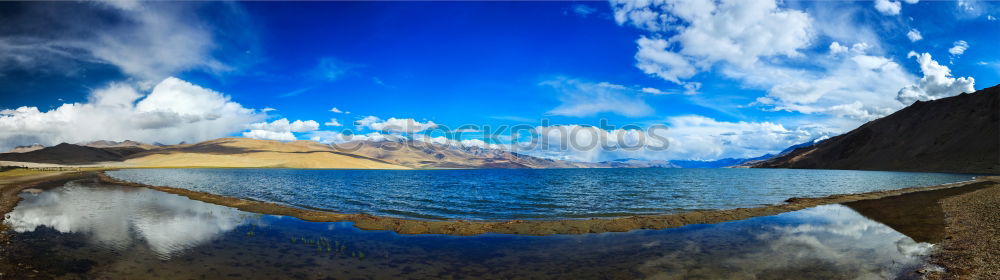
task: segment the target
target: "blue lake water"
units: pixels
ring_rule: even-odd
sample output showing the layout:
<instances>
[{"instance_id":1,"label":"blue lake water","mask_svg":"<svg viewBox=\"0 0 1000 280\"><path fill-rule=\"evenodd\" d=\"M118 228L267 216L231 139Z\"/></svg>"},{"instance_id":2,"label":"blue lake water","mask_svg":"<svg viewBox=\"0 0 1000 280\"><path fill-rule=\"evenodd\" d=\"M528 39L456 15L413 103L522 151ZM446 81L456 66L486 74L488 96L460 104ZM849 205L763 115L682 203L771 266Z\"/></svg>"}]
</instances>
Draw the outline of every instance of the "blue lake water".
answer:
<instances>
[{"instance_id":1,"label":"blue lake water","mask_svg":"<svg viewBox=\"0 0 1000 280\"><path fill-rule=\"evenodd\" d=\"M454 219L477 220L581 218L675 213L695 210L749 207L781 203L790 197L813 197L932 185L969 180L973 175L963 174L830 170L765 169L542 169L416 170L319 170L297 169L125 169L106 172L112 177L144 184L176 187L228 196L348 213L363 213L415 219Z\"/></svg>"},{"instance_id":2,"label":"blue lake water","mask_svg":"<svg viewBox=\"0 0 1000 280\"><path fill-rule=\"evenodd\" d=\"M772 216L708 225L691 225L674 229L574 235L528 236L491 234L473 236L403 235L385 231L362 231L347 222L315 223L287 217L254 214L148 189L101 184L90 180L80 180L36 194L22 193L23 199L4 221L14 234L10 243L0 253L0 260L18 265L22 273L7 275L13 279L41 278L70 279L585 279L887 279L920 277L913 272L925 266L932 244L919 242L842 205L826 205Z\"/></svg>"}]
</instances>

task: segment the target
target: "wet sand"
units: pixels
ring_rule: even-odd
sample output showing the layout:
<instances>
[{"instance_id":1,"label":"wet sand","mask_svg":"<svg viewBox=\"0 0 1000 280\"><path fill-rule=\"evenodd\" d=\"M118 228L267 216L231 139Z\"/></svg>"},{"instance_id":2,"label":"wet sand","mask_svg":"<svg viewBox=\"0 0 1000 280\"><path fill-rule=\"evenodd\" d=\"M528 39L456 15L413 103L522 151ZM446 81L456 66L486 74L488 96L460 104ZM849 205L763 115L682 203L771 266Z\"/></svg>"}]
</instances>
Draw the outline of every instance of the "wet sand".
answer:
<instances>
[{"instance_id":1,"label":"wet sand","mask_svg":"<svg viewBox=\"0 0 1000 280\"><path fill-rule=\"evenodd\" d=\"M945 268L948 272L931 275L930 279L1000 279L1000 184L993 184L992 186L972 192L944 199L941 203L945 217L945 238L932 256L932 262Z\"/></svg>"},{"instance_id":2,"label":"wet sand","mask_svg":"<svg viewBox=\"0 0 1000 280\"><path fill-rule=\"evenodd\" d=\"M677 214L637 216L614 218L547 220L467 221L459 220L437 221L414 220L359 214L350 214L311 210L286 206L272 203L247 200L178 188L163 186L154 186L122 181L98 172L98 178L107 183L147 188L183 196L196 200L232 207L248 212L295 217L303 220L317 222L328 222L349 221L362 230L386 230L404 234L429 234L474 235L488 233L534 235L598 233L607 232L624 232L639 229L658 229L673 228L691 224L710 224L778 214L826 204L842 203L883 198L916 192L954 188L967 186L982 182L993 182L996 178L985 177L963 182L925 187L916 187L856 194L835 195L817 198L790 198L783 204L750 208L698 211Z\"/></svg>"},{"instance_id":3,"label":"wet sand","mask_svg":"<svg viewBox=\"0 0 1000 280\"><path fill-rule=\"evenodd\" d=\"M939 201L947 198L968 193L997 185L993 182L979 182L966 185L962 187L917 192L871 200L866 200L844 203L843 204L868 218L886 225L912 238L918 242L925 242L937 244L945 238L945 216Z\"/></svg>"}]
</instances>

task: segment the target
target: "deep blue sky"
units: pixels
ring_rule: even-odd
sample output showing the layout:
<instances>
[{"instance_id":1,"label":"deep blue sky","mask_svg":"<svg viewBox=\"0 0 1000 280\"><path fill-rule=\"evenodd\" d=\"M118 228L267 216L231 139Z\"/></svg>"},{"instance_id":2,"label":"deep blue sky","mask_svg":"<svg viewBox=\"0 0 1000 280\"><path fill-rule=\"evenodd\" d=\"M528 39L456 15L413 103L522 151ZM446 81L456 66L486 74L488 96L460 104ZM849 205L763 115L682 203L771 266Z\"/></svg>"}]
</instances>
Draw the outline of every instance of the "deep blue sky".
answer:
<instances>
[{"instance_id":1,"label":"deep blue sky","mask_svg":"<svg viewBox=\"0 0 1000 280\"><path fill-rule=\"evenodd\" d=\"M615 126L664 124L671 128L669 153L591 153L575 151L536 154L578 160L603 160L627 156L655 159L708 159L756 156L802 142L842 133L860 124L902 108L914 100L939 98L1000 83L1000 57L991 46L1000 36L1000 10L992 2L786 2L765 1L712 2L699 6L675 4L637 6L632 3L582 2L377 2L93 3L0 3L0 60L0 108L37 107L38 113L24 112L0 116L2 146L88 141L102 136L68 131L99 121L118 129L104 137L114 140L137 139L149 142L199 141L218 136L242 136L281 140L312 139L327 142L341 130L393 134L393 130L376 128L392 118L439 126L520 124L541 125L598 125L603 118ZM95 113L69 112L63 104L102 105L98 93L115 85L130 89L119 116L132 122L117 124L111 116L90 120ZM196 98L170 91L164 79L171 76L200 90L211 90L246 110L182 103ZM137 104L159 88L164 96L184 96ZM370 115L379 118L356 127L353 123ZM408 137L428 131L412 128ZM483 139L475 134L455 140ZM147 111L168 111L154 118ZM325 125L334 117L342 126ZM334 107L351 114L329 112Z\"/></svg>"},{"instance_id":2,"label":"deep blue sky","mask_svg":"<svg viewBox=\"0 0 1000 280\"><path fill-rule=\"evenodd\" d=\"M278 112L291 118L322 118L297 112L322 112L334 106L360 114L428 119L447 124L496 122L495 116L515 116L533 119L541 118L559 102L557 92L538 83L560 77L569 77L597 82L612 81L617 84L670 88L669 83L635 70L633 58L638 31L617 26L610 17L610 9L603 3L586 3L602 12L584 18L572 12L570 3L518 3L496 2L449 3L405 2L401 3L323 2L291 6L281 3L253 2L245 4L249 13L260 15L260 33L265 53L259 75L240 82L218 83L211 77L191 79L234 94L247 95L246 103L253 107L294 108ZM351 69L334 81L316 80L313 73L322 59L333 59ZM713 114L712 110L692 105L678 96L666 96L648 101L663 104L668 110L688 113ZM550 116L557 122L579 123L581 119ZM600 116L620 121L631 121L613 114ZM293 98L281 95L305 89ZM583 122L597 124L593 119Z\"/></svg>"}]
</instances>

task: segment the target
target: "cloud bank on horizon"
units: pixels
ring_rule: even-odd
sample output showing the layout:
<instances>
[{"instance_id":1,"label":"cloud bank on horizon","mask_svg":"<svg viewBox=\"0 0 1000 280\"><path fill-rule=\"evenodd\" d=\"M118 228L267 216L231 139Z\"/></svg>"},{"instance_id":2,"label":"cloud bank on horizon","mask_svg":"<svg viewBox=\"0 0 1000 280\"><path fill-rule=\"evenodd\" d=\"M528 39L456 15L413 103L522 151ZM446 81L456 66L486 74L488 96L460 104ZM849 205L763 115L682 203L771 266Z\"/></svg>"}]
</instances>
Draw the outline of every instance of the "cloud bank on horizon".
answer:
<instances>
[{"instance_id":1,"label":"cloud bank on horizon","mask_svg":"<svg viewBox=\"0 0 1000 280\"><path fill-rule=\"evenodd\" d=\"M935 2L923 1L828 2L759 0L613 1L609 3L151 3L139 2L1 3L0 45L0 150L36 143L47 145L103 140L127 140L171 144L232 136L284 141L309 140L331 143L358 140L408 139L456 146L509 149L530 134L555 146L598 139L618 146L642 136L652 126L665 125L668 129L658 133L670 144L666 150L542 149L517 151L543 157L594 162L620 158L709 160L730 157L755 157L800 143L839 134L920 100L932 100L976 90L976 81L988 85L1000 83L1000 58L987 47L1000 33L1000 5L982 1ZM482 129L527 124L526 131L495 133ZM583 132L569 135L560 132L570 128Z\"/></svg>"}]
</instances>

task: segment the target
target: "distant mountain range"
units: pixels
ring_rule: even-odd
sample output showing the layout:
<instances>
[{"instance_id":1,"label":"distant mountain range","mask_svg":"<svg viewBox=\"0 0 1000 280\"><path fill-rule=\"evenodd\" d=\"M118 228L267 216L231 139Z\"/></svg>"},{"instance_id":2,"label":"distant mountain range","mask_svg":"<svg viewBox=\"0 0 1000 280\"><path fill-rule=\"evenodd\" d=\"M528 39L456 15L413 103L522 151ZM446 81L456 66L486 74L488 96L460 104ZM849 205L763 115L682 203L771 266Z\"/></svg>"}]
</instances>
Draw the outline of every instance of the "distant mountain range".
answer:
<instances>
[{"instance_id":1,"label":"distant mountain range","mask_svg":"<svg viewBox=\"0 0 1000 280\"><path fill-rule=\"evenodd\" d=\"M446 168L569 168L596 167L595 164L546 159L493 149L487 149L476 147L464 147L409 140L403 141L358 141L345 143L338 145L339 151L390 162L394 164L415 168L441 169Z\"/></svg>"},{"instance_id":2,"label":"distant mountain range","mask_svg":"<svg viewBox=\"0 0 1000 280\"><path fill-rule=\"evenodd\" d=\"M79 145L97 148L141 148L147 150L156 148L164 145L152 145L130 140L127 140L120 142L104 140L95 141L84 143L80 143L76 144Z\"/></svg>"},{"instance_id":3,"label":"distant mountain range","mask_svg":"<svg viewBox=\"0 0 1000 280\"><path fill-rule=\"evenodd\" d=\"M754 158L726 158L713 161L704 161L682 160L672 160L670 162L680 168L719 168L740 166L748 162L758 161L774 157L772 154L767 154L762 156Z\"/></svg>"},{"instance_id":4,"label":"distant mountain range","mask_svg":"<svg viewBox=\"0 0 1000 280\"><path fill-rule=\"evenodd\" d=\"M37 145L16 148L7 153L0 154L0 160L9 161L75 165L94 164L145 167L258 167L392 169L405 168L428 169L489 168L715 168L735 166L772 157L770 154L756 158L736 159L730 158L714 161L677 161L633 159L629 158L598 162L581 162L541 158L502 150L456 146L409 140L405 141L359 141L346 143L333 147L311 141L284 142L238 138L222 138L194 144L153 145L127 140L120 142L103 140L76 144L63 143L52 147Z\"/></svg>"},{"instance_id":5,"label":"distant mountain range","mask_svg":"<svg viewBox=\"0 0 1000 280\"><path fill-rule=\"evenodd\" d=\"M630 159L618 159L610 161L605 161L597 163L603 167L618 168L682 168L672 162L674 161L658 160L652 160Z\"/></svg>"},{"instance_id":6,"label":"distant mountain range","mask_svg":"<svg viewBox=\"0 0 1000 280\"><path fill-rule=\"evenodd\" d=\"M738 167L748 167L753 164L762 161L787 154L798 148L811 146L822 141L820 138L815 140L809 141L791 146L776 154L766 154L758 157L748 158L727 158L711 161L681 160L674 160L668 161L678 168L715 168Z\"/></svg>"},{"instance_id":7,"label":"distant mountain range","mask_svg":"<svg viewBox=\"0 0 1000 280\"><path fill-rule=\"evenodd\" d=\"M7 161L76 165L87 164L97 164L127 167L270 167L303 168L390 169L516 168L672 168L676 166L666 161L650 161L626 159L593 163L547 159L499 150L474 147L463 147L412 141L368 141L347 143L334 147L311 141L299 141L285 142L239 138L222 138L194 144L182 144L165 146L151 145L133 141L99 141L77 144L65 143L24 152L12 152L0 154L0 160ZM354 147L349 149L338 147Z\"/></svg>"},{"instance_id":8,"label":"distant mountain range","mask_svg":"<svg viewBox=\"0 0 1000 280\"><path fill-rule=\"evenodd\" d=\"M888 116L867 123L847 133L834 137L812 146L799 148L787 154L753 164L752 167L765 168L800 168L882 170L1000 174L1000 96L1000 85L978 91L931 101L919 101Z\"/></svg>"}]
</instances>

